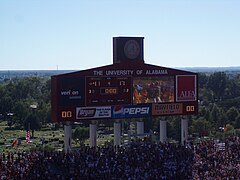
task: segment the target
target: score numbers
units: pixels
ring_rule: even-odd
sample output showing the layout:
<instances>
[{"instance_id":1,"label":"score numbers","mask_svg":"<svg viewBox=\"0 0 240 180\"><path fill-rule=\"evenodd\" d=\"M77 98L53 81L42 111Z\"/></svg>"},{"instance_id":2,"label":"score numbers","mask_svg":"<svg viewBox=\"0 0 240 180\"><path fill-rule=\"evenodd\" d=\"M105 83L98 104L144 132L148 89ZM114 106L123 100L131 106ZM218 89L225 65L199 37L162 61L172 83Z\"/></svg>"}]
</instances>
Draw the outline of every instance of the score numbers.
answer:
<instances>
[{"instance_id":1,"label":"score numbers","mask_svg":"<svg viewBox=\"0 0 240 180\"><path fill-rule=\"evenodd\" d=\"M87 106L91 106L95 105L96 106L107 105L126 104L130 104L131 102L131 77L86 77L86 104Z\"/></svg>"},{"instance_id":2,"label":"score numbers","mask_svg":"<svg viewBox=\"0 0 240 180\"><path fill-rule=\"evenodd\" d=\"M183 114L189 115L192 114L197 114L198 112L198 106L197 102L185 102L183 103L184 105Z\"/></svg>"}]
</instances>

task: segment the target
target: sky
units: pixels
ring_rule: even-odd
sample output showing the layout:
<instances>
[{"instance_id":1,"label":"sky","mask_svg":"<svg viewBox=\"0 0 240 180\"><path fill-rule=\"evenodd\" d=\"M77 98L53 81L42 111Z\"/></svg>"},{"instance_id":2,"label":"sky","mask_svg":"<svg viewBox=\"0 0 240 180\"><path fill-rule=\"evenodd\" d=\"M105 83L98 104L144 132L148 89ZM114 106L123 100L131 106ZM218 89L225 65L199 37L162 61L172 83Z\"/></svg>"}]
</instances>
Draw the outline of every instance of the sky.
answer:
<instances>
[{"instance_id":1,"label":"sky","mask_svg":"<svg viewBox=\"0 0 240 180\"><path fill-rule=\"evenodd\" d=\"M131 36L144 37L144 59L145 63L174 68L175 67L221 67L240 66L240 0L0 0L0 70L80 70L112 64L113 60L112 39L119 36Z\"/></svg>"}]
</instances>

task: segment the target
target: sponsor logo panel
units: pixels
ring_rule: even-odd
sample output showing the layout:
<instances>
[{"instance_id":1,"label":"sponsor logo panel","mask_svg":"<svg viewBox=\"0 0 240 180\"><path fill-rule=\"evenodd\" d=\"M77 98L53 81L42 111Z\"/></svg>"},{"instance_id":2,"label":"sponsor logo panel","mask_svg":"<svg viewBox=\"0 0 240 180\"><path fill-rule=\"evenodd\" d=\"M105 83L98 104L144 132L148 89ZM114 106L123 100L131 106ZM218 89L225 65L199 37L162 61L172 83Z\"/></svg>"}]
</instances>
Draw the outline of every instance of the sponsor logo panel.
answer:
<instances>
[{"instance_id":1,"label":"sponsor logo panel","mask_svg":"<svg viewBox=\"0 0 240 180\"><path fill-rule=\"evenodd\" d=\"M176 100L177 102L192 101L196 101L197 97L197 94L196 75L177 75L176 78Z\"/></svg>"},{"instance_id":2,"label":"sponsor logo panel","mask_svg":"<svg viewBox=\"0 0 240 180\"><path fill-rule=\"evenodd\" d=\"M182 114L183 112L183 104L181 103L170 103L166 104L152 104L152 113L153 117L155 115L169 115Z\"/></svg>"},{"instance_id":3,"label":"sponsor logo panel","mask_svg":"<svg viewBox=\"0 0 240 180\"><path fill-rule=\"evenodd\" d=\"M112 118L130 118L143 117L147 117L151 115L151 109L150 105L128 105L124 106L120 105L121 106L113 106L112 111Z\"/></svg>"},{"instance_id":4,"label":"sponsor logo panel","mask_svg":"<svg viewBox=\"0 0 240 180\"><path fill-rule=\"evenodd\" d=\"M77 107L76 110L76 119L93 119L97 118L95 119L106 118L111 118L111 106L103 106L99 107Z\"/></svg>"}]
</instances>

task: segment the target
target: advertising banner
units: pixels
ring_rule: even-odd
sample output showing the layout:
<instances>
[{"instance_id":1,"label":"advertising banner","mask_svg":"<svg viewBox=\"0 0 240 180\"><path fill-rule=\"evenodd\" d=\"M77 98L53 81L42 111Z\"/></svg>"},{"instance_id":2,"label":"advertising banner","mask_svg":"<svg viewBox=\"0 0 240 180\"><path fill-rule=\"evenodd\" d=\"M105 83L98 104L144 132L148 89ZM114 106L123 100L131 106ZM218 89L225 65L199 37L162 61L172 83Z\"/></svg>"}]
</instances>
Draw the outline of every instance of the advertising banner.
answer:
<instances>
[{"instance_id":1,"label":"advertising banner","mask_svg":"<svg viewBox=\"0 0 240 180\"><path fill-rule=\"evenodd\" d=\"M85 78L83 77L79 77L75 78L62 78L58 83L58 89L57 96L58 94L59 104L62 106L70 106L74 105L79 106L84 106L85 104L85 89L83 88L85 84Z\"/></svg>"},{"instance_id":2,"label":"advertising banner","mask_svg":"<svg viewBox=\"0 0 240 180\"><path fill-rule=\"evenodd\" d=\"M173 115L182 114L183 112L183 104L181 103L170 103L166 104L152 104L152 113L153 117L154 115L158 116L163 115Z\"/></svg>"},{"instance_id":3,"label":"advertising banner","mask_svg":"<svg viewBox=\"0 0 240 180\"><path fill-rule=\"evenodd\" d=\"M196 75L177 75L176 78L176 100L177 102L192 101L196 101L197 99L197 86Z\"/></svg>"},{"instance_id":4,"label":"advertising banner","mask_svg":"<svg viewBox=\"0 0 240 180\"><path fill-rule=\"evenodd\" d=\"M98 107L77 107L76 110L76 119L96 119L107 118L111 118L111 106L102 106Z\"/></svg>"},{"instance_id":5,"label":"advertising banner","mask_svg":"<svg viewBox=\"0 0 240 180\"><path fill-rule=\"evenodd\" d=\"M151 115L151 110L150 105L146 105L146 104L144 105L129 105L123 106L121 105L117 106L113 106L112 111L112 118L132 118L143 117L147 117Z\"/></svg>"}]
</instances>

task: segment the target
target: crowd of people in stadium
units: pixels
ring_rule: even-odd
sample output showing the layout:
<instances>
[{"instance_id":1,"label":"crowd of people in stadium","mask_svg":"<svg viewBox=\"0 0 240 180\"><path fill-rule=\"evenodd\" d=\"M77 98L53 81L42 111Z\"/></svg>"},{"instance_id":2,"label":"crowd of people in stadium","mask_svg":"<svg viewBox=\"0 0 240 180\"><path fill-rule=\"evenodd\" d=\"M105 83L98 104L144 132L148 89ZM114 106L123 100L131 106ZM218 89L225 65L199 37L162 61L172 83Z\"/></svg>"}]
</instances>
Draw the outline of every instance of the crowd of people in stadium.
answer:
<instances>
[{"instance_id":1,"label":"crowd of people in stadium","mask_svg":"<svg viewBox=\"0 0 240 180\"><path fill-rule=\"evenodd\" d=\"M213 140L205 141L195 147L194 159L193 170L193 175L194 179L240 179L240 138L235 136L236 137L231 137L227 139L226 139L225 143L218 143Z\"/></svg>"},{"instance_id":2,"label":"crowd of people in stadium","mask_svg":"<svg viewBox=\"0 0 240 180\"><path fill-rule=\"evenodd\" d=\"M127 146L118 147L108 146L93 148L87 146L83 146L79 149L68 153L58 152L36 151L29 152L0 154L0 179L210 179L235 179L240 177L240 140L236 137L226 139L225 145L225 149L220 149L216 147L214 141L205 141L193 146L184 146L165 143L165 144L139 140L133 142Z\"/></svg>"}]
</instances>

